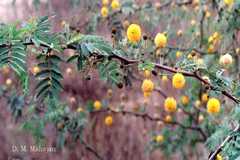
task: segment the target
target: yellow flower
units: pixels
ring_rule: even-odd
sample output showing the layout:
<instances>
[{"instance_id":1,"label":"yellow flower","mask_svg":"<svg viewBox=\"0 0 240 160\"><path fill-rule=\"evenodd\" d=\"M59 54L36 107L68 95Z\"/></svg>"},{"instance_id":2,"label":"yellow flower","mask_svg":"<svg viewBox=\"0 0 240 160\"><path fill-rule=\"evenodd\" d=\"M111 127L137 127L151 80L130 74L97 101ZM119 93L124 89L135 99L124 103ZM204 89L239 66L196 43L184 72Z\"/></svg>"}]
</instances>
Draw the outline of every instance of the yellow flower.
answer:
<instances>
[{"instance_id":1,"label":"yellow flower","mask_svg":"<svg viewBox=\"0 0 240 160\"><path fill-rule=\"evenodd\" d=\"M164 136L162 135L158 135L155 137L155 141L158 143L162 143L164 140Z\"/></svg>"},{"instance_id":2,"label":"yellow flower","mask_svg":"<svg viewBox=\"0 0 240 160\"><path fill-rule=\"evenodd\" d=\"M205 103L208 101L208 94L207 93L203 93L201 96L201 100L204 104Z\"/></svg>"},{"instance_id":3,"label":"yellow flower","mask_svg":"<svg viewBox=\"0 0 240 160\"><path fill-rule=\"evenodd\" d=\"M187 105L189 102L189 97L187 96L182 96L181 99L181 101L183 105Z\"/></svg>"},{"instance_id":4,"label":"yellow flower","mask_svg":"<svg viewBox=\"0 0 240 160\"><path fill-rule=\"evenodd\" d=\"M196 21L195 20L191 20L191 24L192 26L196 25Z\"/></svg>"},{"instance_id":5,"label":"yellow flower","mask_svg":"<svg viewBox=\"0 0 240 160\"><path fill-rule=\"evenodd\" d=\"M148 92L152 92L154 88L154 83L149 79L145 79L142 84L141 89L142 87L142 92L145 92L143 93Z\"/></svg>"},{"instance_id":6,"label":"yellow flower","mask_svg":"<svg viewBox=\"0 0 240 160\"><path fill-rule=\"evenodd\" d=\"M208 39L208 43L212 43L214 39L213 36L210 36Z\"/></svg>"},{"instance_id":7,"label":"yellow flower","mask_svg":"<svg viewBox=\"0 0 240 160\"><path fill-rule=\"evenodd\" d=\"M109 0L102 0L102 5L106 5L105 6L109 4Z\"/></svg>"},{"instance_id":8,"label":"yellow flower","mask_svg":"<svg viewBox=\"0 0 240 160\"><path fill-rule=\"evenodd\" d=\"M111 4L112 9L115 10L120 8L120 4L118 0L113 0Z\"/></svg>"},{"instance_id":9,"label":"yellow flower","mask_svg":"<svg viewBox=\"0 0 240 160\"><path fill-rule=\"evenodd\" d=\"M34 66L32 69L33 76L34 75L35 75L40 72L40 68L38 66Z\"/></svg>"},{"instance_id":10,"label":"yellow flower","mask_svg":"<svg viewBox=\"0 0 240 160\"><path fill-rule=\"evenodd\" d=\"M12 81L9 77L5 82L5 83L7 86L11 86L12 85Z\"/></svg>"},{"instance_id":11,"label":"yellow flower","mask_svg":"<svg viewBox=\"0 0 240 160\"><path fill-rule=\"evenodd\" d=\"M78 111L79 113L84 111L82 107L80 107L77 109L77 113Z\"/></svg>"},{"instance_id":12,"label":"yellow flower","mask_svg":"<svg viewBox=\"0 0 240 160\"><path fill-rule=\"evenodd\" d=\"M128 27L127 32L127 36L129 41L133 43L139 42L141 38L141 29L139 25L136 24L132 24Z\"/></svg>"},{"instance_id":13,"label":"yellow flower","mask_svg":"<svg viewBox=\"0 0 240 160\"><path fill-rule=\"evenodd\" d=\"M100 110L102 106L101 102L97 100L94 102L94 109L96 110Z\"/></svg>"},{"instance_id":14,"label":"yellow flower","mask_svg":"<svg viewBox=\"0 0 240 160\"><path fill-rule=\"evenodd\" d=\"M181 57L183 53L181 51L177 51L176 54L176 58L177 58Z\"/></svg>"},{"instance_id":15,"label":"yellow flower","mask_svg":"<svg viewBox=\"0 0 240 160\"><path fill-rule=\"evenodd\" d=\"M146 98L151 96L151 92L144 92L144 97Z\"/></svg>"},{"instance_id":16,"label":"yellow flower","mask_svg":"<svg viewBox=\"0 0 240 160\"><path fill-rule=\"evenodd\" d=\"M177 36L182 36L183 33L182 30L178 30L177 32Z\"/></svg>"},{"instance_id":17,"label":"yellow flower","mask_svg":"<svg viewBox=\"0 0 240 160\"><path fill-rule=\"evenodd\" d=\"M167 38L164 33L158 33L155 37L154 42L156 46L157 47L161 48L166 47L167 42Z\"/></svg>"},{"instance_id":18,"label":"yellow flower","mask_svg":"<svg viewBox=\"0 0 240 160\"><path fill-rule=\"evenodd\" d=\"M214 53L215 49L214 45L210 44L212 45L209 45L208 49L208 53Z\"/></svg>"},{"instance_id":19,"label":"yellow flower","mask_svg":"<svg viewBox=\"0 0 240 160\"><path fill-rule=\"evenodd\" d=\"M167 123L171 123L172 122L172 118L171 115L167 115L166 117L165 115L164 121Z\"/></svg>"},{"instance_id":20,"label":"yellow flower","mask_svg":"<svg viewBox=\"0 0 240 160\"><path fill-rule=\"evenodd\" d=\"M163 75L161 81L162 79L163 84L164 83L168 82L168 76L167 75Z\"/></svg>"},{"instance_id":21,"label":"yellow flower","mask_svg":"<svg viewBox=\"0 0 240 160\"><path fill-rule=\"evenodd\" d=\"M214 32L212 36L213 36L214 40L220 40L221 38L221 34L217 32Z\"/></svg>"},{"instance_id":22,"label":"yellow flower","mask_svg":"<svg viewBox=\"0 0 240 160\"><path fill-rule=\"evenodd\" d=\"M169 97L165 99L164 105L165 111L172 113L170 112L176 112L177 108L177 104L176 100L172 97Z\"/></svg>"},{"instance_id":23,"label":"yellow flower","mask_svg":"<svg viewBox=\"0 0 240 160\"><path fill-rule=\"evenodd\" d=\"M223 160L222 156L219 154L217 154L216 159L217 160Z\"/></svg>"},{"instance_id":24,"label":"yellow flower","mask_svg":"<svg viewBox=\"0 0 240 160\"><path fill-rule=\"evenodd\" d=\"M218 99L214 98L210 98L208 101L207 106L207 112L210 114L215 114L220 112L220 101Z\"/></svg>"},{"instance_id":25,"label":"yellow flower","mask_svg":"<svg viewBox=\"0 0 240 160\"><path fill-rule=\"evenodd\" d=\"M107 17L108 15L108 8L106 7L102 7L101 9L101 13L102 17Z\"/></svg>"},{"instance_id":26,"label":"yellow flower","mask_svg":"<svg viewBox=\"0 0 240 160\"><path fill-rule=\"evenodd\" d=\"M197 106L197 108L200 107L201 103L201 101L200 100L196 100L194 104L196 108Z\"/></svg>"},{"instance_id":27,"label":"yellow flower","mask_svg":"<svg viewBox=\"0 0 240 160\"><path fill-rule=\"evenodd\" d=\"M185 76L184 78L183 74L179 73L175 73L177 74L174 74L172 81L172 84L174 88L178 89L182 89L185 85Z\"/></svg>"},{"instance_id":28,"label":"yellow flower","mask_svg":"<svg viewBox=\"0 0 240 160\"><path fill-rule=\"evenodd\" d=\"M113 120L112 116L109 116L105 117L105 121L104 119L105 125L110 126L113 124Z\"/></svg>"},{"instance_id":29,"label":"yellow flower","mask_svg":"<svg viewBox=\"0 0 240 160\"><path fill-rule=\"evenodd\" d=\"M148 79L151 77L151 71L147 70L145 70L144 73L144 77Z\"/></svg>"},{"instance_id":30,"label":"yellow flower","mask_svg":"<svg viewBox=\"0 0 240 160\"><path fill-rule=\"evenodd\" d=\"M224 3L229 6L233 5L234 1L235 0L224 0Z\"/></svg>"},{"instance_id":31,"label":"yellow flower","mask_svg":"<svg viewBox=\"0 0 240 160\"><path fill-rule=\"evenodd\" d=\"M205 14L206 18L210 18L211 16L211 12L208 11L207 10Z\"/></svg>"}]
</instances>

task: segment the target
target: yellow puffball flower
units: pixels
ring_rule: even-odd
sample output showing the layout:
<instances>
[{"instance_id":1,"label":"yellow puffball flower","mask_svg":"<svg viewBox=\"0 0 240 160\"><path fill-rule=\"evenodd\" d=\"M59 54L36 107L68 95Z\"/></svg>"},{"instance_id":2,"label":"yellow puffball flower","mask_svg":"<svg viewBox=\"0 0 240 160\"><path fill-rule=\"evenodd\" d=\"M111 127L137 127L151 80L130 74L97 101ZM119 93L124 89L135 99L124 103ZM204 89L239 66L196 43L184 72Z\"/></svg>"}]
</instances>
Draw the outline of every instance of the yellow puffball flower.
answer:
<instances>
[{"instance_id":1,"label":"yellow puffball flower","mask_svg":"<svg viewBox=\"0 0 240 160\"><path fill-rule=\"evenodd\" d=\"M210 98L207 103L207 112L210 114L215 114L220 112L220 105L221 105L219 100L215 98Z\"/></svg>"},{"instance_id":2,"label":"yellow puffball flower","mask_svg":"<svg viewBox=\"0 0 240 160\"><path fill-rule=\"evenodd\" d=\"M224 0L224 3L229 6L232 6L234 2L234 0Z\"/></svg>"},{"instance_id":3,"label":"yellow puffball flower","mask_svg":"<svg viewBox=\"0 0 240 160\"><path fill-rule=\"evenodd\" d=\"M7 86L11 86L12 85L12 81L9 77L5 82L5 83Z\"/></svg>"},{"instance_id":4,"label":"yellow puffball flower","mask_svg":"<svg viewBox=\"0 0 240 160\"><path fill-rule=\"evenodd\" d=\"M166 117L165 115L164 121L167 123L171 123L172 122L172 118L171 115L167 115Z\"/></svg>"},{"instance_id":5,"label":"yellow puffball flower","mask_svg":"<svg viewBox=\"0 0 240 160\"><path fill-rule=\"evenodd\" d=\"M213 36L210 36L208 39L208 43L212 43L214 39Z\"/></svg>"},{"instance_id":6,"label":"yellow puffball flower","mask_svg":"<svg viewBox=\"0 0 240 160\"><path fill-rule=\"evenodd\" d=\"M109 0L102 0L102 5L107 6L109 4Z\"/></svg>"},{"instance_id":7,"label":"yellow puffball flower","mask_svg":"<svg viewBox=\"0 0 240 160\"><path fill-rule=\"evenodd\" d=\"M221 34L217 32L214 32L212 36L213 36L214 40L220 40L221 38Z\"/></svg>"},{"instance_id":8,"label":"yellow puffball flower","mask_svg":"<svg viewBox=\"0 0 240 160\"><path fill-rule=\"evenodd\" d=\"M144 77L148 79L151 77L151 71L147 70L145 70L144 73Z\"/></svg>"},{"instance_id":9,"label":"yellow puffball flower","mask_svg":"<svg viewBox=\"0 0 240 160\"><path fill-rule=\"evenodd\" d=\"M176 112L177 108L177 102L176 101L173 97L169 97L165 99L164 103L164 107L165 111L172 113L172 112Z\"/></svg>"},{"instance_id":10,"label":"yellow puffball flower","mask_svg":"<svg viewBox=\"0 0 240 160\"><path fill-rule=\"evenodd\" d=\"M210 18L211 16L211 12L208 11L207 10L205 14L206 18Z\"/></svg>"},{"instance_id":11,"label":"yellow puffball flower","mask_svg":"<svg viewBox=\"0 0 240 160\"><path fill-rule=\"evenodd\" d=\"M108 15L108 8L106 7L102 7L101 9L101 13L102 17L107 17Z\"/></svg>"},{"instance_id":12,"label":"yellow puffball flower","mask_svg":"<svg viewBox=\"0 0 240 160\"><path fill-rule=\"evenodd\" d=\"M201 101L200 100L196 100L194 104L196 108L197 106L197 108L200 107L201 103Z\"/></svg>"},{"instance_id":13,"label":"yellow puffball flower","mask_svg":"<svg viewBox=\"0 0 240 160\"><path fill-rule=\"evenodd\" d=\"M217 154L216 159L217 160L223 160L222 156L219 154Z\"/></svg>"},{"instance_id":14,"label":"yellow puffball flower","mask_svg":"<svg viewBox=\"0 0 240 160\"><path fill-rule=\"evenodd\" d=\"M141 29L139 25L135 24L132 24L128 27L127 32L127 37L130 42L135 43L140 41L141 37Z\"/></svg>"},{"instance_id":15,"label":"yellow puffball flower","mask_svg":"<svg viewBox=\"0 0 240 160\"><path fill-rule=\"evenodd\" d=\"M118 0L113 0L111 4L112 9L115 10L120 8L120 4Z\"/></svg>"},{"instance_id":16,"label":"yellow puffball flower","mask_svg":"<svg viewBox=\"0 0 240 160\"><path fill-rule=\"evenodd\" d=\"M176 54L176 58L177 58L181 57L183 53L181 51L177 51Z\"/></svg>"},{"instance_id":17,"label":"yellow puffball flower","mask_svg":"<svg viewBox=\"0 0 240 160\"><path fill-rule=\"evenodd\" d=\"M184 78L183 74L179 73L175 73L177 74L174 74L172 81L172 84L174 88L178 89L182 89L185 85L185 76Z\"/></svg>"},{"instance_id":18,"label":"yellow puffball flower","mask_svg":"<svg viewBox=\"0 0 240 160\"><path fill-rule=\"evenodd\" d=\"M97 100L96 100L93 105L95 110L100 110L102 106L101 102Z\"/></svg>"},{"instance_id":19,"label":"yellow puffball flower","mask_svg":"<svg viewBox=\"0 0 240 160\"><path fill-rule=\"evenodd\" d=\"M164 140L164 136L162 135L158 135L155 137L155 141L158 143L162 143Z\"/></svg>"},{"instance_id":20,"label":"yellow puffball flower","mask_svg":"<svg viewBox=\"0 0 240 160\"><path fill-rule=\"evenodd\" d=\"M178 30L177 32L177 36L182 36L183 33L182 30Z\"/></svg>"},{"instance_id":21,"label":"yellow puffball flower","mask_svg":"<svg viewBox=\"0 0 240 160\"><path fill-rule=\"evenodd\" d=\"M80 107L77 109L77 113L78 111L79 113L84 111L82 107Z\"/></svg>"},{"instance_id":22,"label":"yellow puffball flower","mask_svg":"<svg viewBox=\"0 0 240 160\"><path fill-rule=\"evenodd\" d=\"M167 38L165 34L163 33L158 33L155 37L154 42L156 46L157 47L162 48L166 47L167 42Z\"/></svg>"},{"instance_id":23,"label":"yellow puffball flower","mask_svg":"<svg viewBox=\"0 0 240 160\"><path fill-rule=\"evenodd\" d=\"M169 82L168 81L168 76L167 75L163 75L161 79L163 83Z\"/></svg>"},{"instance_id":24,"label":"yellow puffball flower","mask_svg":"<svg viewBox=\"0 0 240 160\"><path fill-rule=\"evenodd\" d=\"M210 44L212 45L209 45L208 49L208 53L214 53L215 49L214 45Z\"/></svg>"},{"instance_id":25,"label":"yellow puffball flower","mask_svg":"<svg viewBox=\"0 0 240 160\"><path fill-rule=\"evenodd\" d=\"M191 24L192 26L196 25L196 21L195 20L191 20Z\"/></svg>"},{"instance_id":26,"label":"yellow puffball flower","mask_svg":"<svg viewBox=\"0 0 240 160\"><path fill-rule=\"evenodd\" d=\"M113 124L113 120L112 116L109 116L105 117L105 121L104 119L105 125L110 126Z\"/></svg>"},{"instance_id":27,"label":"yellow puffball flower","mask_svg":"<svg viewBox=\"0 0 240 160\"><path fill-rule=\"evenodd\" d=\"M204 104L205 103L208 101L208 94L207 93L203 93L201 96L201 100Z\"/></svg>"},{"instance_id":28,"label":"yellow puffball flower","mask_svg":"<svg viewBox=\"0 0 240 160\"><path fill-rule=\"evenodd\" d=\"M182 96L181 99L181 101L183 105L187 105L189 102L189 97L187 96Z\"/></svg>"},{"instance_id":29,"label":"yellow puffball flower","mask_svg":"<svg viewBox=\"0 0 240 160\"><path fill-rule=\"evenodd\" d=\"M38 66L34 66L32 69L32 73L35 75L40 72L40 68Z\"/></svg>"},{"instance_id":30,"label":"yellow puffball flower","mask_svg":"<svg viewBox=\"0 0 240 160\"><path fill-rule=\"evenodd\" d=\"M151 96L151 92L144 92L144 97L146 98Z\"/></svg>"},{"instance_id":31,"label":"yellow puffball flower","mask_svg":"<svg viewBox=\"0 0 240 160\"><path fill-rule=\"evenodd\" d=\"M152 92L154 88L154 83L149 79L145 79L142 84L141 89L142 87L142 92L147 93L145 92L149 93L147 92Z\"/></svg>"}]
</instances>

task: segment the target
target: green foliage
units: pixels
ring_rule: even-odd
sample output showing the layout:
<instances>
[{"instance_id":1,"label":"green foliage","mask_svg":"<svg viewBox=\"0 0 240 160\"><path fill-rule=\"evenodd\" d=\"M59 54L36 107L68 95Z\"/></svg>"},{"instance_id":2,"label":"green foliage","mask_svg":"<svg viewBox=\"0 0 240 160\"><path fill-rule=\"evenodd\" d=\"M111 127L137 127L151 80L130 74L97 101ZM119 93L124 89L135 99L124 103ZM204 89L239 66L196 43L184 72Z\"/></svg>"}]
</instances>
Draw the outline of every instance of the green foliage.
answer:
<instances>
[{"instance_id":1,"label":"green foliage","mask_svg":"<svg viewBox=\"0 0 240 160\"><path fill-rule=\"evenodd\" d=\"M63 88L60 82L60 81L63 77L60 70L59 65L60 62L62 62L62 59L57 55L52 54L48 52L41 54L36 58L41 62L38 65L41 71L34 76L39 80L39 81L36 87L36 97L42 99L48 97L52 98L57 96L59 91Z\"/></svg>"}]
</instances>

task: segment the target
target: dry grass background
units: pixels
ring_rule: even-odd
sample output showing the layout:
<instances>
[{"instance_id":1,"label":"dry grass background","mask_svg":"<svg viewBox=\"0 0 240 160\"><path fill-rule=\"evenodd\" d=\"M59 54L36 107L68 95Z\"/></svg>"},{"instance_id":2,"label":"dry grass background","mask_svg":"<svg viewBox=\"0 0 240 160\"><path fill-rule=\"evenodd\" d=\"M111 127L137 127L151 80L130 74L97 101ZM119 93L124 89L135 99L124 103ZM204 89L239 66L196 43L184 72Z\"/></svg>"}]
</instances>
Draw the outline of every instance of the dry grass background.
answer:
<instances>
[{"instance_id":1,"label":"dry grass background","mask_svg":"<svg viewBox=\"0 0 240 160\"><path fill-rule=\"evenodd\" d=\"M85 132L86 138L89 144L93 146L106 160L166 160L159 149L150 154L145 152L147 143L151 138L148 133L153 130L161 130L161 126L156 123L145 120L144 119L117 114L113 115L114 123L112 127L107 127L103 124L104 118L108 113L101 113L99 114L91 115L91 121L92 125L87 128ZM0 153L0 160L5 160L10 157L13 157L26 160L94 160L95 158L92 154L87 151L83 146L78 143L76 144L69 139L63 150L60 150L55 153L13 153L11 149L12 145L24 144L29 145L34 143L31 136L18 130L19 124L15 124L7 107L6 102L2 97L0 100L0 143L1 148ZM29 0L16 0L16 6L12 6L9 2L9 0L1 0L0 5L0 21L7 23L8 22L13 22L17 20L26 20L32 16L47 15L54 13L56 14L53 23L55 30L59 30L59 25L61 20L70 20L74 17L80 19L82 24L89 16L84 13L84 8L72 9L69 5L68 0L52 0L52 5L48 8L43 5L41 6L39 11L36 11L31 4ZM98 79L96 71L91 71L91 81L84 80L83 75L75 70L71 75L65 73L63 82L64 90L61 96L62 101L67 101L72 107L72 109L76 109L79 103L83 103L90 99L100 99L105 97L108 86ZM143 105L143 97L140 91L140 82L136 82L132 88L114 89L112 101L112 106L117 107L121 101L120 95L123 94L129 99L125 103L125 110L132 110L137 105ZM158 113L162 110L163 98L159 93L154 93L147 107L148 113L154 116L154 113ZM48 126L46 130L47 145L52 146L56 145L56 131L53 126ZM99 26L96 33L98 34L110 37L110 32L105 23L103 26ZM161 85L168 95L178 95L169 85ZM2 85L8 76L4 76L0 73L0 82ZM177 154L167 159L179 160L179 156ZM206 155L206 152L201 145L199 151ZM195 160L196 156L189 154L189 159ZM63 64L62 69L67 68L66 64ZM76 101L70 101L71 97L74 97ZM35 64L30 60L30 66ZM154 78L156 82L160 79Z\"/></svg>"}]
</instances>

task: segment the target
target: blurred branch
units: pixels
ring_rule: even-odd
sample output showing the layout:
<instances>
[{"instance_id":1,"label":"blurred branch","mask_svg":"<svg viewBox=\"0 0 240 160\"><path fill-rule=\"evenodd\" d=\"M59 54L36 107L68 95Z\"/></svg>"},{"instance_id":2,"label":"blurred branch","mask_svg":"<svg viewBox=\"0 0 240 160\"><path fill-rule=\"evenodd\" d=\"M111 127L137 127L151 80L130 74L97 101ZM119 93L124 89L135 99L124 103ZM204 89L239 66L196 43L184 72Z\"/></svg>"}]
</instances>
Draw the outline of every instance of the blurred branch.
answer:
<instances>
[{"instance_id":1,"label":"blurred branch","mask_svg":"<svg viewBox=\"0 0 240 160\"><path fill-rule=\"evenodd\" d=\"M235 138L235 133L240 131L240 124L238 124L233 131L233 132L230 133L219 146L210 156L211 157L207 160L215 160L218 153L219 154L222 150L222 149L227 143L233 139L234 136Z\"/></svg>"},{"instance_id":2,"label":"blurred branch","mask_svg":"<svg viewBox=\"0 0 240 160\"><path fill-rule=\"evenodd\" d=\"M114 110L110 108L106 108L108 109L98 110L100 111L94 111L90 113L92 113L109 112L117 114L128 115L150 120L150 121L163 122L170 125L175 125L180 127L184 129L191 130L199 132L203 139L202 138L203 143L207 138L207 136L202 129L203 128L201 128L197 126L187 126L181 123L176 121L166 122L164 119L156 117L153 117L146 113L139 113L123 110Z\"/></svg>"},{"instance_id":3,"label":"blurred branch","mask_svg":"<svg viewBox=\"0 0 240 160\"><path fill-rule=\"evenodd\" d=\"M104 160L104 158L100 156L96 150L81 138L80 140L81 144L83 144L86 150L87 150L93 154L94 154L97 159L100 160Z\"/></svg>"},{"instance_id":4,"label":"blurred branch","mask_svg":"<svg viewBox=\"0 0 240 160\"><path fill-rule=\"evenodd\" d=\"M204 35L204 22L205 16L206 14L204 10L202 10L202 14L200 22L200 48L202 48Z\"/></svg>"}]
</instances>

